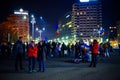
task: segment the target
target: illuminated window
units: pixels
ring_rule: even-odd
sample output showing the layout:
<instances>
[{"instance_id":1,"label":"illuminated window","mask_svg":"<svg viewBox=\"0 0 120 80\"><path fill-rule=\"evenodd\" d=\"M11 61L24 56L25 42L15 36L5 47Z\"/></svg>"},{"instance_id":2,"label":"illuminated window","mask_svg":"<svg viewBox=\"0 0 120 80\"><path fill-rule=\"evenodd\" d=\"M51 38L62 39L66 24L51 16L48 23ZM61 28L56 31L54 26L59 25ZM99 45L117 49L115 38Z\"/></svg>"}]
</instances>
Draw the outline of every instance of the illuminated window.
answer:
<instances>
[{"instance_id":1,"label":"illuminated window","mask_svg":"<svg viewBox=\"0 0 120 80\"><path fill-rule=\"evenodd\" d=\"M83 13L86 14L86 12Z\"/></svg>"},{"instance_id":2,"label":"illuminated window","mask_svg":"<svg viewBox=\"0 0 120 80\"><path fill-rule=\"evenodd\" d=\"M89 9L89 7L86 8Z\"/></svg>"},{"instance_id":3,"label":"illuminated window","mask_svg":"<svg viewBox=\"0 0 120 80\"><path fill-rule=\"evenodd\" d=\"M80 12L80 16L81 15L84 13Z\"/></svg>"},{"instance_id":4,"label":"illuminated window","mask_svg":"<svg viewBox=\"0 0 120 80\"><path fill-rule=\"evenodd\" d=\"M87 21L88 20L91 18L87 17Z\"/></svg>"},{"instance_id":5,"label":"illuminated window","mask_svg":"<svg viewBox=\"0 0 120 80\"><path fill-rule=\"evenodd\" d=\"M76 26L79 27L79 25Z\"/></svg>"},{"instance_id":6,"label":"illuminated window","mask_svg":"<svg viewBox=\"0 0 120 80\"><path fill-rule=\"evenodd\" d=\"M77 15L79 15L79 12L77 12Z\"/></svg>"},{"instance_id":7,"label":"illuminated window","mask_svg":"<svg viewBox=\"0 0 120 80\"><path fill-rule=\"evenodd\" d=\"M83 34L84 33L80 33L81 37Z\"/></svg>"}]
</instances>

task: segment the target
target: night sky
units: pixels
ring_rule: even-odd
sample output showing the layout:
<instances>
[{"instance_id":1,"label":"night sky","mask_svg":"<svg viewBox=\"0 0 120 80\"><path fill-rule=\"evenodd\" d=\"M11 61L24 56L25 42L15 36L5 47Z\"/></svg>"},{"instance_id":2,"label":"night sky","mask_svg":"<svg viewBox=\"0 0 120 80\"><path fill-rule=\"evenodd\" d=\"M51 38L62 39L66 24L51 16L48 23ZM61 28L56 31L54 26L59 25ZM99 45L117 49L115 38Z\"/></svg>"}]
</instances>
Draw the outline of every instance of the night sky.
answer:
<instances>
[{"instance_id":1,"label":"night sky","mask_svg":"<svg viewBox=\"0 0 120 80\"><path fill-rule=\"evenodd\" d=\"M49 27L48 30L49 31L53 31L54 33L55 27L55 26L61 17L67 12L72 10L72 4L80 1L78 0L2 0L0 3L0 22L4 21L8 15L13 13L14 10L18 10L19 8L23 8L24 10L28 10L31 16L31 14L34 14L36 18L36 19L40 19L39 18L41 15ZM119 0L102 0L103 17L103 27L108 28L106 27L112 26L116 26L116 21L120 20L120 15Z\"/></svg>"}]
</instances>

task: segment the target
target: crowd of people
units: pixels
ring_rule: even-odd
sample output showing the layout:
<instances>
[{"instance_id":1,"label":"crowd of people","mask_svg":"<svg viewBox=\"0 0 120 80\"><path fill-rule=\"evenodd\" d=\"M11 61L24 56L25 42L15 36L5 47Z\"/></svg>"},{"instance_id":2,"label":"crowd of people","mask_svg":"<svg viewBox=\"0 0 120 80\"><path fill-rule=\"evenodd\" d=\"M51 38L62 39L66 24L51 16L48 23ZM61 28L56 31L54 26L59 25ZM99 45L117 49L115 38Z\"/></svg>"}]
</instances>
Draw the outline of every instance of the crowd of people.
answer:
<instances>
[{"instance_id":1,"label":"crowd of people","mask_svg":"<svg viewBox=\"0 0 120 80\"><path fill-rule=\"evenodd\" d=\"M68 43L67 45L63 42L64 43L55 42L51 42L39 41L38 44L34 44L36 43L33 41L26 45L22 42L22 37L19 37L18 41L15 42L13 46L11 43L5 44L1 44L0 49L1 53L0 55L3 57L11 57L15 59L15 70L18 71L20 66L20 70L24 70L23 64L23 60L26 56L27 58L29 63L28 68L29 72L36 72L35 65L37 60L39 64L39 70L37 71L42 72L40 71L44 72L46 68L46 59L51 58L59 58L68 57L73 58L75 63L80 62L90 62L89 68L90 67L96 67L97 59L98 61L98 56L101 57L110 57L110 53L114 51L113 50L112 47L111 47L109 42L99 44L96 39L91 43L88 45L82 41L83 42L77 42L74 44Z\"/></svg>"}]
</instances>

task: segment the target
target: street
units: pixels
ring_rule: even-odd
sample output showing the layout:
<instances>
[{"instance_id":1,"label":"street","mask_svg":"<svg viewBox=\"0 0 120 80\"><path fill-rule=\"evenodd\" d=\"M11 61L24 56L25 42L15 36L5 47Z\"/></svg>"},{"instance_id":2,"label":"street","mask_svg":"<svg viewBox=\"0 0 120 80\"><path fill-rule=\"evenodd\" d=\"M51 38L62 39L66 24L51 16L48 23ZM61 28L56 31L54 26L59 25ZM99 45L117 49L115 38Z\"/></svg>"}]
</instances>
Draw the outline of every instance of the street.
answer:
<instances>
[{"instance_id":1,"label":"street","mask_svg":"<svg viewBox=\"0 0 120 80\"><path fill-rule=\"evenodd\" d=\"M110 58L106 58L102 61L99 61L96 68L91 67L87 67L89 66L89 63L83 63L81 62L77 64L78 63L73 63L71 60L71 58L51 58L46 61L46 63L47 67L45 72L38 72L32 73L28 73L28 61L26 60L25 59L24 64L25 70L19 72L15 72L14 69L14 60L0 60L0 80L120 80L120 55L118 54L114 54L116 55L112 55ZM36 68L38 68L38 64L36 64Z\"/></svg>"}]
</instances>

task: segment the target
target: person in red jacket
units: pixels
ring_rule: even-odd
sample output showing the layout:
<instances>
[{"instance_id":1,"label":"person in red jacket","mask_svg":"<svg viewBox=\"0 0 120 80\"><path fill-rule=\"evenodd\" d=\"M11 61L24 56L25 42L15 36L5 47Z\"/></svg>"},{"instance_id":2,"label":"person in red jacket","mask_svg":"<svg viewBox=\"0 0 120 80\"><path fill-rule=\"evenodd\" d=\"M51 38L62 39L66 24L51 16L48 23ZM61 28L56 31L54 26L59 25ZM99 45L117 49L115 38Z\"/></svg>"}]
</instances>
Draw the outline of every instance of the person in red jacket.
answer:
<instances>
[{"instance_id":1,"label":"person in red jacket","mask_svg":"<svg viewBox=\"0 0 120 80\"><path fill-rule=\"evenodd\" d=\"M30 74L32 72L36 72L35 68L35 64L37 57L37 53L38 49L34 42L35 41L31 41L28 48L28 54L29 66L28 66Z\"/></svg>"},{"instance_id":2,"label":"person in red jacket","mask_svg":"<svg viewBox=\"0 0 120 80\"><path fill-rule=\"evenodd\" d=\"M92 60L89 66L89 67L93 67L91 66L96 67L97 60L97 56L99 51L99 44L96 39L92 42L94 43L90 46L91 48Z\"/></svg>"}]
</instances>

